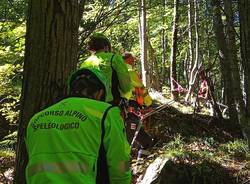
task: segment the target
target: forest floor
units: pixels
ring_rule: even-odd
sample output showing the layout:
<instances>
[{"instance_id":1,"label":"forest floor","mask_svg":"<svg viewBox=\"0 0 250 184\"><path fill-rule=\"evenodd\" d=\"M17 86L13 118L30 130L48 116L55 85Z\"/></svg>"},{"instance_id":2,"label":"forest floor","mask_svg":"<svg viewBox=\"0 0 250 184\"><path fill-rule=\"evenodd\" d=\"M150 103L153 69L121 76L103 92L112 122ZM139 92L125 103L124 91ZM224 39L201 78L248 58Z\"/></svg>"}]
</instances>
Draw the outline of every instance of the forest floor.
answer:
<instances>
[{"instance_id":1,"label":"forest floor","mask_svg":"<svg viewBox=\"0 0 250 184\"><path fill-rule=\"evenodd\" d=\"M13 175L14 171L15 157L14 151L10 150L1 150L0 153L0 184L12 184L13 182Z\"/></svg>"},{"instance_id":2,"label":"forest floor","mask_svg":"<svg viewBox=\"0 0 250 184\"><path fill-rule=\"evenodd\" d=\"M137 149L133 149L133 156L132 165L134 176L134 183L147 184L145 183L159 184L250 184L250 156L247 150L247 143L242 139L242 135L239 125L230 123L226 118L222 122L217 119L210 116L207 108L203 107L199 112L194 114L193 108L176 102L170 106L150 117L145 127L150 134L159 139L158 143L150 150L151 154L138 163L137 156ZM158 168L153 169L148 166L155 165L157 158L164 158L168 160L163 166L158 163ZM145 173L148 168L146 176Z\"/></svg>"},{"instance_id":3,"label":"forest floor","mask_svg":"<svg viewBox=\"0 0 250 184\"><path fill-rule=\"evenodd\" d=\"M247 149L246 142L243 141L240 128L237 124L233 124L226 120L222 122L209 116L205 107L198 113L194 115L192 107L176 102L163 110L149 117L145 124L145 128L150 134L158 139L157 144L149 150L151 154L138 163L137 158L137 147L132 150L132 167L134 175L134 183L143 183L143 178L147 169L157 158L162 157L169 159L160 170L156 170L158 177L151 183L172 184L250 184L250 157ZM11 150L0 152L0 183L7 184L13 183L13 175L15 155Z\"/></svg>"}]
</instances>

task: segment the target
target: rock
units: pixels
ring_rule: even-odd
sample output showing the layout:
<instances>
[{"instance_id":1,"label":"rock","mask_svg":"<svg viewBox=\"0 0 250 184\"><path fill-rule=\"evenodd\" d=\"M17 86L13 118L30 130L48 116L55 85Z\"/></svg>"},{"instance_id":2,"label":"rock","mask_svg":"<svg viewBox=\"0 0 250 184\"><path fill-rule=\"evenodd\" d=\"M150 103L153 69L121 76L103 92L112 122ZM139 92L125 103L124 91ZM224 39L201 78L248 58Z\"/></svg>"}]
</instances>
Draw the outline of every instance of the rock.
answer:
<instances>
[{"instance_id":1,"label":"rock","mask_svg":"<svg viewBox=\"0 0 250 184\"><path fill-rule=\"evenodd\" d=\"M162 170L164 167L166 163L169 159L167 158L161 157L157 157L153 163L151 163L147 169L145 174L142 180L137 183L140 184L155 184L159 183L160 178L159 176L162 172Z\"/></svg>"}]
</instances>

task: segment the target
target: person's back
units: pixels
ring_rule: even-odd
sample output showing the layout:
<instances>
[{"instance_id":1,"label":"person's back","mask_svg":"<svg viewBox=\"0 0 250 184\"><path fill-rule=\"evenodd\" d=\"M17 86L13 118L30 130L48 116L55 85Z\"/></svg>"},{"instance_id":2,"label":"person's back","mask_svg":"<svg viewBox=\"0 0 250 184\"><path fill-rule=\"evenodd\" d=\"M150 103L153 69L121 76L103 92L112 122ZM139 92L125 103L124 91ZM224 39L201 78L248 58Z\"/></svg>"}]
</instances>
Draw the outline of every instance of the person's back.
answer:
<instances>
[{"instance_id":1,"label":"person's back","mask_svg":"<svg viewBox=\"0 0 250 184\"><path fill-rule=\"evenodd\" d=\"M130 91L132 86L131 87L131 82L127 67L123 60L122 56L121 55L110 52L111 48L109 41L103 34L94 34L90 39L89 44L88 42L89 48L89 49L92 53L92 55L83 62L80 66L80 68L96 68L98 69L106 76L109 83L110 87L108 90L107 95L106 102L112 103L113 101L117 106L117 101L119 101L120 95L120 93L126 93Z\"/></svg>"},{"instance_id":2,"label":"person's back","mask_svg":"<svg viewBox=\"0 0 250 184\"><path fill-rule=\"evenodd\" d=\"M136 63L135 59L131 53L125 52L123 56L124 61L125 59L125 63L126 63L128 68L132 86L130 93L124 94L125 98L136 101L140 106L150 106L152 103L152 99L149 94L147 89L144 86L140 78L138 73L135 68L135 63Z\"/></svg>"},{"instance_id":3,"label":"person's back","mask_svg":"<svg viewBox=\"0 0 250 184\"><path fill-rule=\"evenodd\" d=\"M126 126L126 130L128 142L132 145L130 146L133 147L134 142L132 141L137 141L135 142L139 143L140 147L138 154L138 158L139 160L147 154L149 154L150 153L146 150L150 148L155 144L157 140L155 139L149 134L145 131L144 126L142 126L141 118L140 116L142 112L143 108L143 106L149 106L152 104L152 100L147 91L144 87L142 82L136 70L135 69L135 59L132 55L131 53L125 52L123 56L125 62L128 66L132 84L133 87L130 93L132 94L123 94L127 99L129 103L125 120Z\"/></svg>"},{"instance_id":4,"label":"person's back","mask_svg":"<svg viewBox=\"0 0 250 184\"><path fill-rule=\"evenodd\" d=\"M29 156L29 161L26 172L27 183L32 183L36 184L43 183L58 183L62 184L77 183L95 184L97 179L98 160L103 152L106 152L106 158L108 166L108 171L110 183L119 183L129 184L131 179L129 168L124 166L128 165L130 150L123 131L124 127L123 121L120 115L120 110L116 107L112 107L110 104L92 99L81 97L81 90L76 91L79 95L74 95L59 102L34 115L29 124L27 130L26 143ZM105 150L100 149L102 144ZM99 93L92 94L98 96ZM102 183L99 179L97 183ZM106 110L106 116L104 115ZM106 173L103 170L101 172Z\"/></svg>"}]
</instances>

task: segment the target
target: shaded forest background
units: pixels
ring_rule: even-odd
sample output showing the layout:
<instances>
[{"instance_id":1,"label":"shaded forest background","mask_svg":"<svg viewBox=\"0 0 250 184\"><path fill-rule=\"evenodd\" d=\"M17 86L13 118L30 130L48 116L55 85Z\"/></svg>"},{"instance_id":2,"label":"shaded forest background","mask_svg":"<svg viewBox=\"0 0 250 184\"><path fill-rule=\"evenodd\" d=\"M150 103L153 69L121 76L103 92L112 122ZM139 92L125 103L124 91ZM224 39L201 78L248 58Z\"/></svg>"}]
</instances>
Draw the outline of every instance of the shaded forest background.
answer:
<instances>
[{"instance_id":1,"label":"shaded forest background","mask_svg":"<svg viewBox=\"0 0 250 184\"><path fill-rule=\"evenodd\" d=\"M198 1L190 0L159 0L139 1L131 0L117 1L113 0L107 1L79 1L73 0L53 1L47 0L42 2L22 0L1 0L0 5L0 103L0 144L3 155L14 155L17 149L17 169L22 170L25 166L27 156L25 152L23 138L27 122L34 113L55 102L65 94L67 77L89 53L86 49L86 41L93 32L103 32L111 39L113 51L120 53L127 51L132 52L137 58L138 62L137 67L141 73L144 84L150 89L154 89L177 101L184 101L187 106L195 103L201 80L198 74L201 70L205 71L209 87L212 115L216 118L218 123L230 122L227 126L238 127L244 138L240 137L240 146L242 142L246 155L249 147L250 131L249 112L250 38L248 9L250 8L250 3L246 0L233 1L229 0L203 0ZM17 183L23 183L23 174L18 173L17 178ZM223 114L225 107L227 111Z\"/></svg>"}]
</instances>

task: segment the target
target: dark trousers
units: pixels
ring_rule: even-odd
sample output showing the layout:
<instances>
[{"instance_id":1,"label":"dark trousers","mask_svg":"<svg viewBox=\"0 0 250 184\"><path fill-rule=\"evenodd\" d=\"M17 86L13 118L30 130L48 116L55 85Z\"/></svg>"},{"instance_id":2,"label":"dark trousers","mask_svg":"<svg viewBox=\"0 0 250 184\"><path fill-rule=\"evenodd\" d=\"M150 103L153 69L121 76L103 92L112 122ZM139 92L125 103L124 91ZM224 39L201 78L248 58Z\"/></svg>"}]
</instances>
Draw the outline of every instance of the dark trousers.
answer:
<instances>
[{"instance_id":1,"label":"dark trousers","mask_svg":"<svg viewBox=\"0 0 250 184\"><path fill-rule=\"evenodd\" d=\"M140 119L136 114L132 112L128 112L127 117L126 119L125 117L125 122L127 138L130 145L132 141L138 127L140 120ZM144 130L143 126L142 126L139 131L137 136L135 140L139 143L142 148L146 149L152 146L153 144L153 138Z\"/></svg>"}]
</instances>

